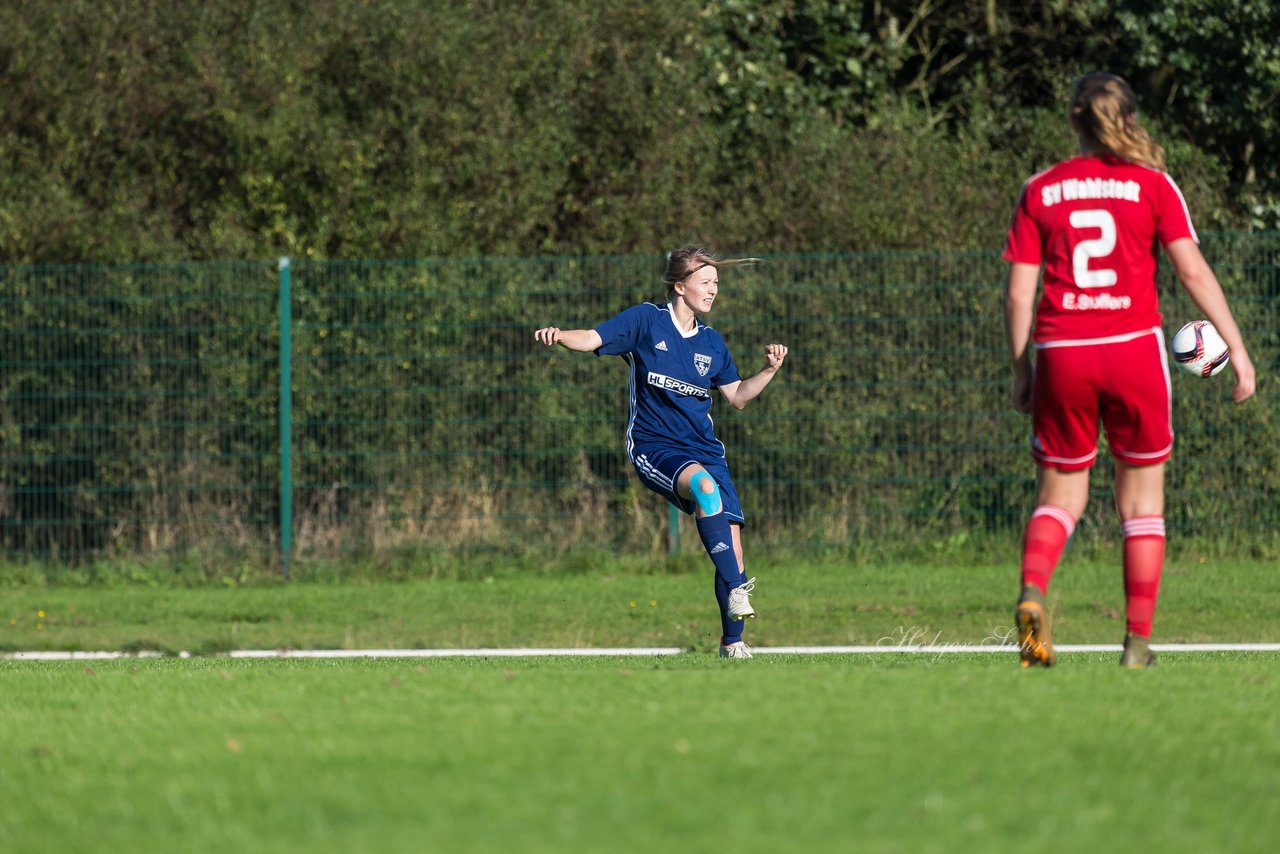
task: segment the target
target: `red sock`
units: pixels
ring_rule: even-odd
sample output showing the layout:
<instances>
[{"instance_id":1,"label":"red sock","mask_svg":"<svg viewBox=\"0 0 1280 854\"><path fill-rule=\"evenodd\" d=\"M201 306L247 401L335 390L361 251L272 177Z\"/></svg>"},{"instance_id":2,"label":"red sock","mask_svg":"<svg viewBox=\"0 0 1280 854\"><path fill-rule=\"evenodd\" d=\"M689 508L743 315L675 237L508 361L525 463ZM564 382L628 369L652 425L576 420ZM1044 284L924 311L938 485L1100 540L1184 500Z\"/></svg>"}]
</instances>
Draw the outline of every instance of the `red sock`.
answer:
<instances>
[{"instance_id":1,"label":"red sock","mask_svg":"<svg viewBox=\"0 0 1280 854\"><path fill-rule=\"evenodd\" d=\"M1065 545L1074 530L1075 521L1069 512L1058 506L1045 504L1036 508L1029 519L1024 536L1021 564L1021 583L1023 587L1034 585L1043 593L1047 593L1047 588Z\"/></svg>"},{"instance_id":2,"label":"red sock","mask_svg":"<svg viewBox=\"0 0 1280 854\"><path fill-rule=\"evenodd\" d=\"M1150 637L1162 571L1166 543L1165 524L1162 516L1131 517L1123 522L1124 540L1124 581L1126 601L1126 627L1128 631L1145 638Z\"/></svg>"}]
</instances>

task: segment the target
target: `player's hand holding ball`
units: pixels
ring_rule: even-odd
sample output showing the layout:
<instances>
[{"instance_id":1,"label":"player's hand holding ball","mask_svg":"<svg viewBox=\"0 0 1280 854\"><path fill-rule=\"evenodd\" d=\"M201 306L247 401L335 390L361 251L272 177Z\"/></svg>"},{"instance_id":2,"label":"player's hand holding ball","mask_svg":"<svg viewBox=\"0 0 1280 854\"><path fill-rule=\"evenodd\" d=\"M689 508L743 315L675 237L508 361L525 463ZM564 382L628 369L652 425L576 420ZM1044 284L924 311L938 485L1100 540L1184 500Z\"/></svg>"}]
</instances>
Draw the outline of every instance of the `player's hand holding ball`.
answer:
<instances>
[{"instance_id":1,"label":"player's hand holding ball","mask_svg":"<svg viewBox=\"0 0 1280 854\"><path fill-rule=\"evenodd\" d=\"M1184 324L1172 338L1172 351L1176 363L1185 370L1195 375L1205 378L1216 375L1226 366L1230 357L1229 348L1212 323L1203 319Z\"/></svg>"},{"instance_id":2,"label":"player's hand holding ball","mask_svg":"<svg viewBox=\"0 0 1280 854\"><path fill-rule=\"evenodd\" d=\"M1242 402L1254 394L1256 382L1254 368L1246 352L1233 353L1212 323L1206 320L1196 320L1182 326L1175 334L1171 342L1171 349L1175 363L1192 374L1204 378L1216 375L1231 361L1237 381L1232 397L1237 402Z\"/></svg>"}]
</instances>

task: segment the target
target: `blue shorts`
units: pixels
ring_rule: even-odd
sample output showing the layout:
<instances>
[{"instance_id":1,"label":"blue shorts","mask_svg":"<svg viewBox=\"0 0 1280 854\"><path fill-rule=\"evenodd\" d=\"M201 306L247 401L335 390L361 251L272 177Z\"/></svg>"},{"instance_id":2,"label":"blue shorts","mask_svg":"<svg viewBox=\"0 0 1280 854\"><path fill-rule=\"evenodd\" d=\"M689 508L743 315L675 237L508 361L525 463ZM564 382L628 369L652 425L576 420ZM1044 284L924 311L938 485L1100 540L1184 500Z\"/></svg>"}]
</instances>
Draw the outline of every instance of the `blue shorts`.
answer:
<instances>
[{"instance_id":1,"label":"blue shorts","mask_svg":"<svg viewBox=\"0 0 1280 854\"><path fill-rule=\"evenodd\" d=\"M691 465L700 465L716 482L719 488L724 512L730 522L745 525L742 509L726 463L723 459L715 460L698 459L686 451L650 446L644 447L636 446L633 451L632 462L641 481L646 487L662 496L685 513L692 515L696 512L696 503L691 499L684 499L677 494L675 486L681 473Z\"/></svg>"}]
</instances>

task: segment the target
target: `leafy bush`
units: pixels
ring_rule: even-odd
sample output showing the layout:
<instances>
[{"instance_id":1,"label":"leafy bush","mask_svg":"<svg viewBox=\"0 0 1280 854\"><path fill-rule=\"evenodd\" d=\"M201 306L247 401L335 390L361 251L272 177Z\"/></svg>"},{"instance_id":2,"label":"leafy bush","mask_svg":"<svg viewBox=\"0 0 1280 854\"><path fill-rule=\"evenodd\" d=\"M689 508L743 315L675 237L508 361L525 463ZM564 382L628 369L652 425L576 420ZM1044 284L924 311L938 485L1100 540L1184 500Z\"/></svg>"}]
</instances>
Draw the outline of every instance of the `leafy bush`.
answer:
<instances>
[{"instance_id":1,"label":"leafy bush","mask_svg":"<svg viewBox=\"0 0 1280 854\"><path fill-rule=\"evenodd\" d=\"M1203 222L1219 227L1273 221L1279 179L1266 153L1280 148L1273 101L1280 82L1270 34L1280 29L1273 6L1235 2L1216 17L1186 3L980 4L955 0L929 4L715 0L555 0L523 5L437 0L205 2L26 2L0 6L0 259L34 263L294 257L333 258L649 253L693 240L753 252L988 248L999 244L1012 199L1024 177L1073 149L1062 116L1066 85L1079 71L1106 66L1134 78L1156 131L1177 152L1173 164Z\"/></svg>"}]
</instances>

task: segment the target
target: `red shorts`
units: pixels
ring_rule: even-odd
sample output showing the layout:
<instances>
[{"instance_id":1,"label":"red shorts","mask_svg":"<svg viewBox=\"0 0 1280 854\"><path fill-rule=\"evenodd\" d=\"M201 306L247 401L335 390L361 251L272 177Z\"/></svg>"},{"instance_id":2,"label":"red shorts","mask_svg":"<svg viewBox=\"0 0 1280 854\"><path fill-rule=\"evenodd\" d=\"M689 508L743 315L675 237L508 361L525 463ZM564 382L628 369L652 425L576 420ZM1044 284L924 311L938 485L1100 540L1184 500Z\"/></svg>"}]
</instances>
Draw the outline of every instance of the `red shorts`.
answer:
<instances>
[{"instance_id":1,"label":"red shorts","mask_svg":"<svg viewBox=\"0 0 1280 854\"><path fill-rule=\"evenodd\" d=\"M1114 458L1130 465L1150 465L1166 461L1172 454L1171 385L1163 335L1159 328L1135 334L1079 341L1052 341L1036 345L1032 454L1041 465L1064 471L1090 469L1097 455L1098 430L1101 419Z\"/></svg>"}]
</instances>

